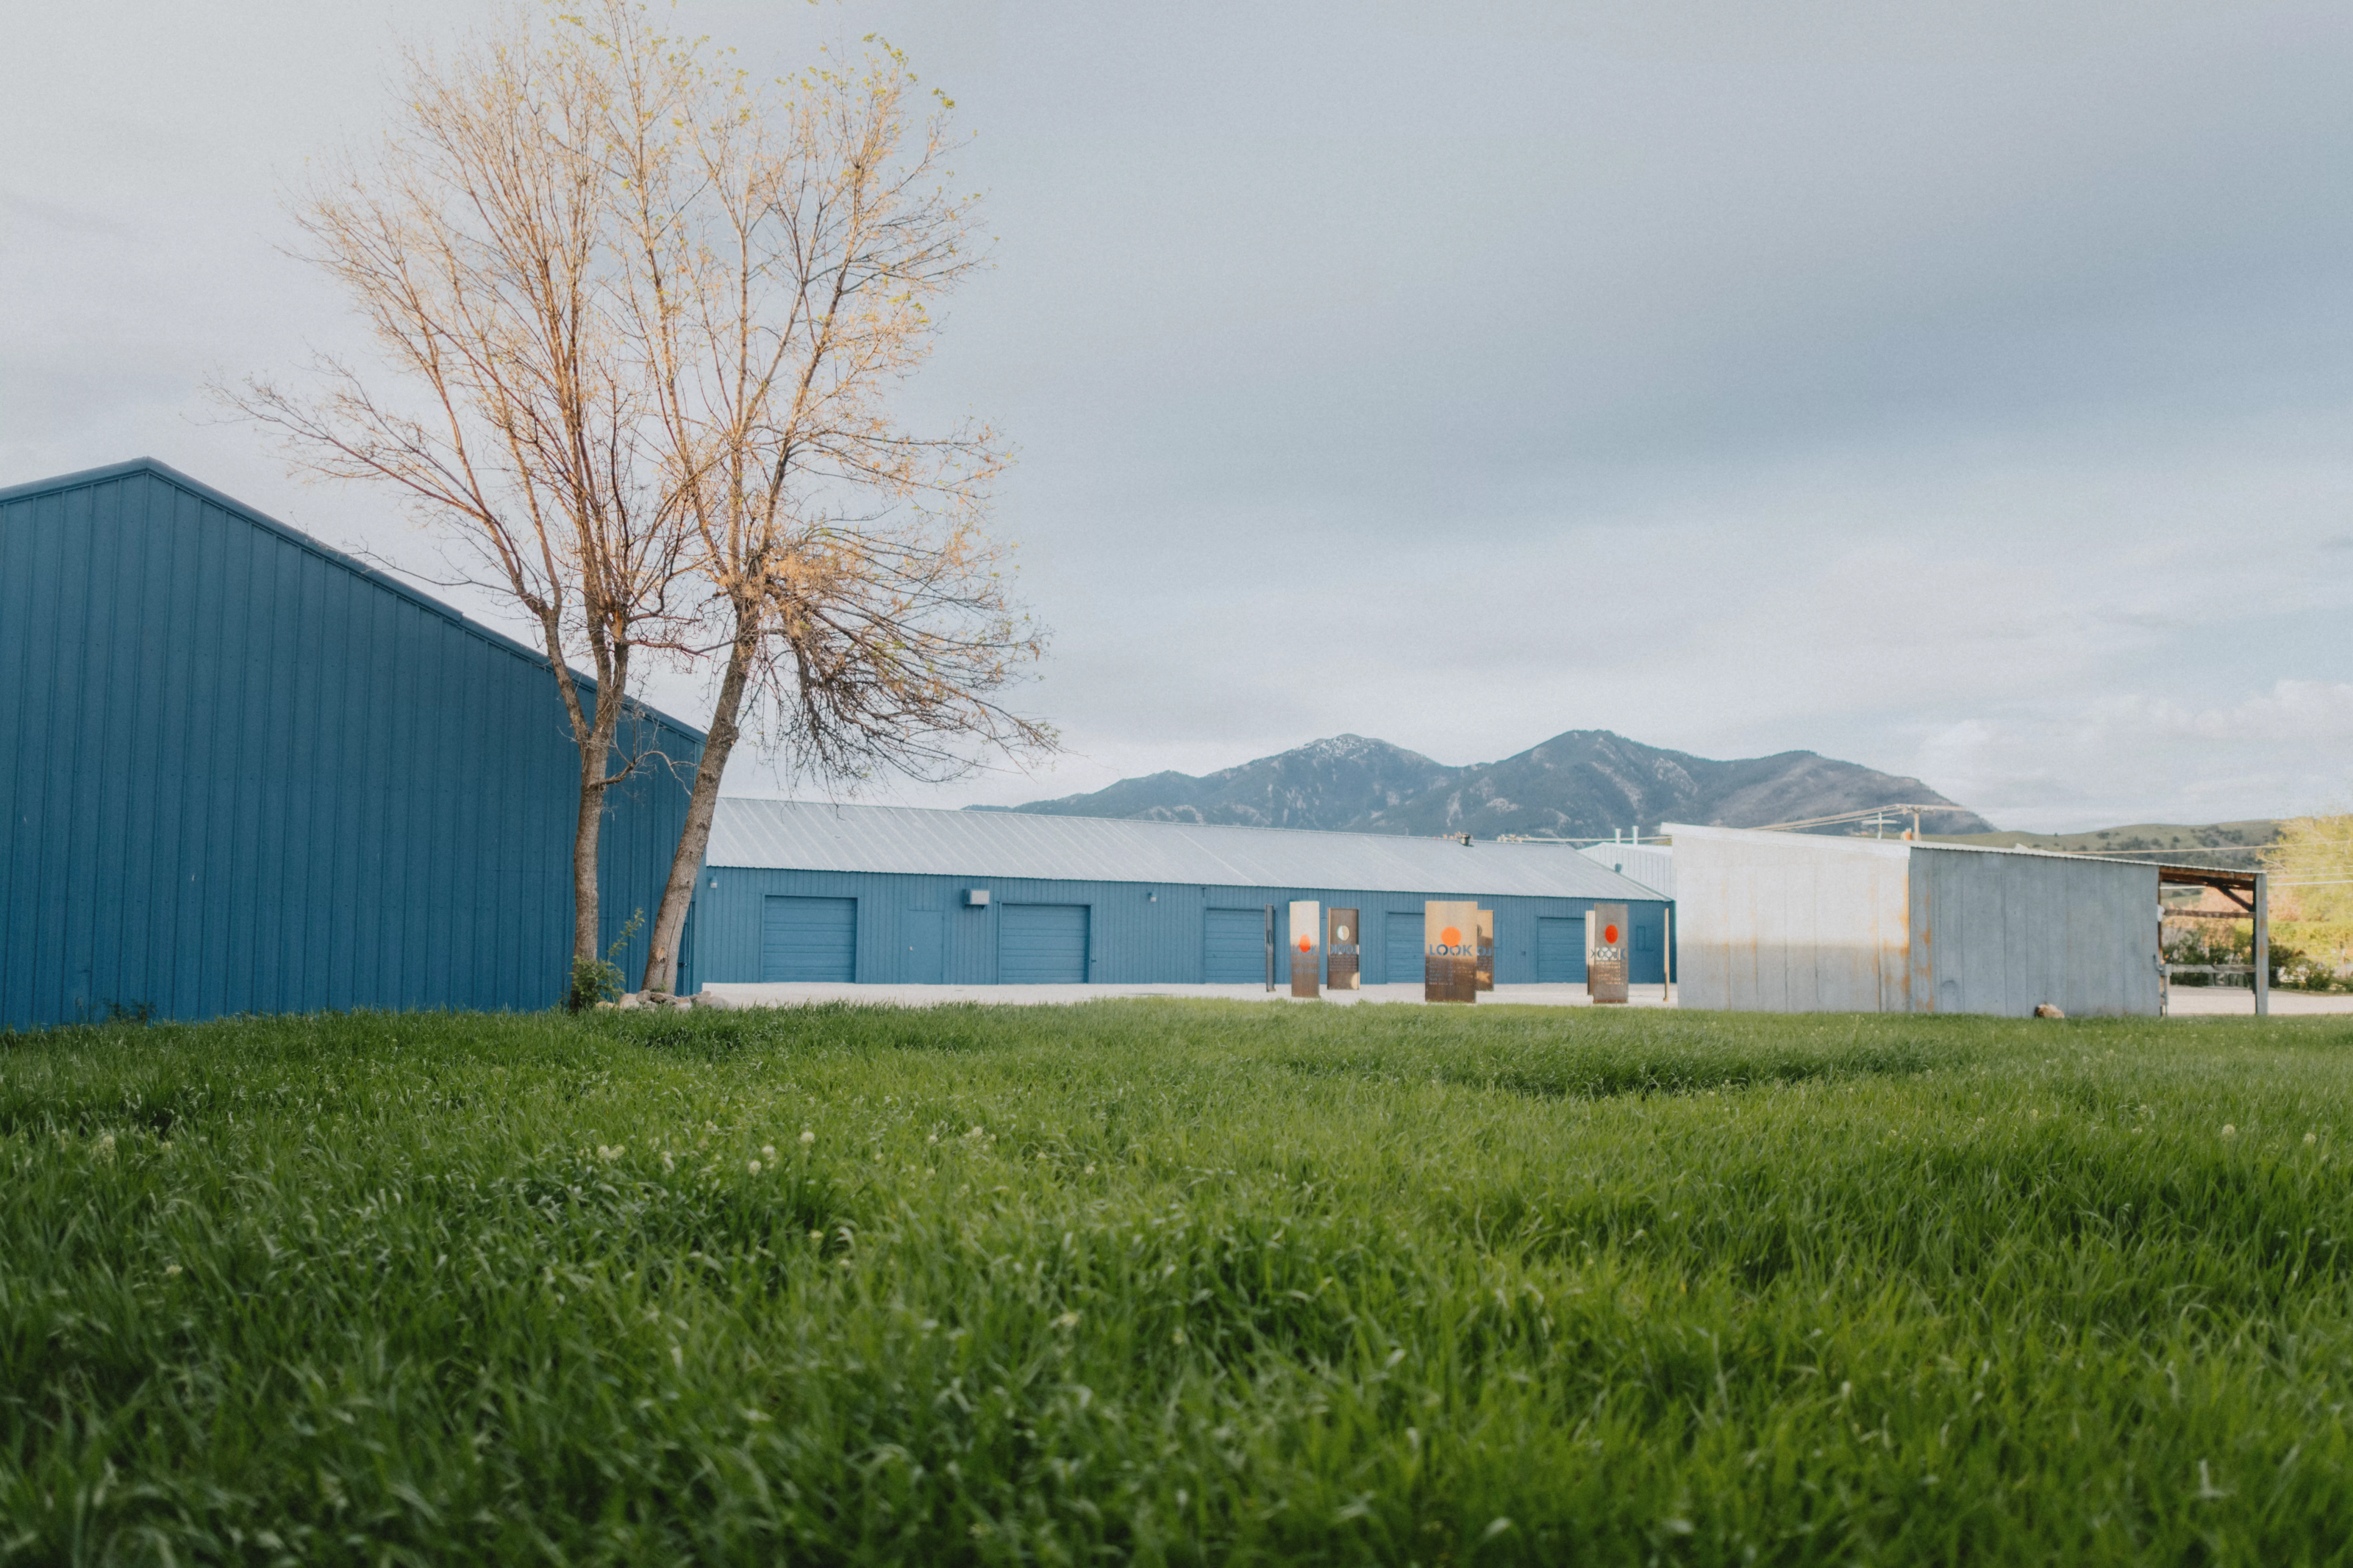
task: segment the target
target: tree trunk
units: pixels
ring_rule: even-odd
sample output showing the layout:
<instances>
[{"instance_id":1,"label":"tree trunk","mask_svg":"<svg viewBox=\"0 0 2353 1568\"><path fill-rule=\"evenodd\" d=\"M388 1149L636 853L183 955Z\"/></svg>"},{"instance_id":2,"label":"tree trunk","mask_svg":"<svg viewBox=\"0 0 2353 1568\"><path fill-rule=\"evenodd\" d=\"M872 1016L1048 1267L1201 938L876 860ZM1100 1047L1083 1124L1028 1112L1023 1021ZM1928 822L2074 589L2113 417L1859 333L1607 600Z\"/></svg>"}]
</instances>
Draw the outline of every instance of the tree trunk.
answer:
<instances>
[{"instance_id":1,"label":"tree trunk","mask_svg":"<svg viewBox=\"0 0 2353 1568\"><path fill-rule=\"evenodd\" d=\"M607 782L605 777L609 747L594 734L580 744L580 795L573 854L573 877L575 903L574 960L598 958L600 913L598 875L602 802Z\"/></svg>"},{"instance_id":2,"label":"tree trunk","mask_svg":"<svg viewBox=\"0 0 2353 1568\"><path fill-rule=\"evenodd\" d=\"M721 781L730 754L738 739L740 711L757 636L740 629L733 644L691 794L687 816L653 922L643 989L674 994L677 983L679 942L711 834Z\"/></svg>"}]
</instances>

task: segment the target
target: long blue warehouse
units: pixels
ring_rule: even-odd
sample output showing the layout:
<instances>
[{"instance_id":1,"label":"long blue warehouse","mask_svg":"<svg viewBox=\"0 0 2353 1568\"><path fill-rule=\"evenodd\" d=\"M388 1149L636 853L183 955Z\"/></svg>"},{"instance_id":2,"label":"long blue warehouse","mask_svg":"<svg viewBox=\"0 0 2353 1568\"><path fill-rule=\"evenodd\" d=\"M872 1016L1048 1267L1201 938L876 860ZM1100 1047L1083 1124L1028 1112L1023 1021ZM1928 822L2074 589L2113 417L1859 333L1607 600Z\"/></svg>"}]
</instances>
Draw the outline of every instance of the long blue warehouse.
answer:
<instances>
[{"instance_id":1,"label":"long blue warehouse","mask_svg":"<svg viewBox=\"0 0 2353 1568\"><path fill-rule=\"evenodd\" d=\"M0 490L0 1028L46 1025L126 1013L171 1018L362 1007L537 1008L561 999L571 950L570 846L578 797L576 752L548 664L539 653L153 460L142 459ZM625 728L625 744L649 763L611 795L602 838L601 910L608 943L636 909L653 910L681 820L701 734L649 710Z\"/></svg>"},{"instance_id":2,"label":"long blue warehouse","mask_svg":"<svg viewBox=\"0 0 2353 1568\"><path fill-rule=\"evenodd\" d=\"M1497 984L1583 981L1585 910L1602 900L1630 905L1631 981L1662 981L1666 904L1655 892L1564 847L1249 827L726 798L721 801L696 900L685 989L711 983L812 981L887 984L1229 984L1263 981L1263 906L1303 900L1359 910L1363 928L1362 977L1368 985L1422 978L1422 903L1469 898L1495 911Z\"/></svg>"}]
</instances>

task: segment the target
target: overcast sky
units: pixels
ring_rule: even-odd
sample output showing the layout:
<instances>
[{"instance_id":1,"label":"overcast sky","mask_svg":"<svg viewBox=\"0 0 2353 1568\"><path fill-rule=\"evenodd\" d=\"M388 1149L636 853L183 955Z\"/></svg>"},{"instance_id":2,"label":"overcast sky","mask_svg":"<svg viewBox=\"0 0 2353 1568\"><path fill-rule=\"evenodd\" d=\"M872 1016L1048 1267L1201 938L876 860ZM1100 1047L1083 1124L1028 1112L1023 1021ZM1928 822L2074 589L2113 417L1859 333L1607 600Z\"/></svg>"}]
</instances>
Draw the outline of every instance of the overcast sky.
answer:
<instances>
[{"instance_id":1,"label":"overcast sky","mask_svg":"<svg viewBox=\"0 0 2353 1568\"><path fill-rule=\"evenodd\" d=\"M1023 591L1056 639L1025 705L1062 727L1070 752L1052 770L897 794L915 803L1016 802L1166 767L1199 773L1344 731L1379 736L1454 763L1503 757L1568 728L1599 728L1713 757L1807 748L1921 778L2009 827L2274 816L2353 799L2353 9L2338 4L1379 5L688 4L681 21L785 71L839 36L883 30L976 136L958 173L986 193L997 266L955 300L940 354L909 405L919 420L983 413L1019 444L996 526L1021 544ZM311 345L357 342L341 300L278 249L290 236L278 199L303 162L377 124L394 34L447 35L474 8L453 4L6 5L12 80L0 111L0 484L152 454L334 543L427 559L385 495L297 485L250 428L208 422L204 376L296 368ZM702 681L672 676L656 695L685 718L708 711Z\"/></svg>"}]
</instances>

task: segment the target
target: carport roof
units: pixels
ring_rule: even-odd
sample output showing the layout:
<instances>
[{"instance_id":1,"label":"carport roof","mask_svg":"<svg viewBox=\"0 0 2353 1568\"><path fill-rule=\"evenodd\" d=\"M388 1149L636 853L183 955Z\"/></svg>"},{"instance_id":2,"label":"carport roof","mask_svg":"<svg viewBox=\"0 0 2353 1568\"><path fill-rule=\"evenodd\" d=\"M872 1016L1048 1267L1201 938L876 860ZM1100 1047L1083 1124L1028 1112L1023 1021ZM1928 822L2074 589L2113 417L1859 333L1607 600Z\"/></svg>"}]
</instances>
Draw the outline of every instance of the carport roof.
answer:
<instances>
[{"instance_id":1,"label":"carport roof","mask_svg":"<svg viewBox=\"0 0 2353 1568\"><path fill-rule=\"evenodd\" d=\"M1659 894L1562 846L1476 842L1367 834L725 797L719 801L705 863L711 867L1421 893L1453 891L1487 895L1657 901Z\"/></svg>"}]
</instances>

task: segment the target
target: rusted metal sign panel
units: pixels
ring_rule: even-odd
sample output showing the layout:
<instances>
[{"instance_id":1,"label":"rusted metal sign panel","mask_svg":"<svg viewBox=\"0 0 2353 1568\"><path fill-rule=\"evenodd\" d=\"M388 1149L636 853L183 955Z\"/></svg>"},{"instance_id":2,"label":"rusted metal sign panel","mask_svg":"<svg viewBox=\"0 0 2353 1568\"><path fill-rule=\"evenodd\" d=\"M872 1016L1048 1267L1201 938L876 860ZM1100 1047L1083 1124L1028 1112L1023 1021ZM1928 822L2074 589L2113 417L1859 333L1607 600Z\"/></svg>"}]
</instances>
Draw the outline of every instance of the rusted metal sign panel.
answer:
<instances>
[{"instance_id":1,"label":"rusted metal sign panel","mask_svg":"<svg viewBox=\"0 0 2353 1568\"><path fill-rule=\"evenodd\" d=\"M1329 987L1335 991L1360 989L1361 933L1358 910L1335 908L1330 913L1327 944L1327 972Z\"/></svg>"},{"instance_id":2,"label":"rusted metal sign panel","mask_svg":"<svg viewBox=\"0 0 2353 1568\"><path fill-rule=\"evenodd\" d=\"M1623 1004L1629 1000L1628 958L1630 938L1628 906L1622 903L1596 903L1588 921L1593 942L1588 955L1588 988L1589 999L1596 1004Z\"/></svg>"},{"instance_id":3,"label":"rusted metal sign panel","mask_svg":"<svg viewBox=\"0 0 2353 1568\"><path fill-rule=\"evenodd\" d=\"M1477 915L1475 966L1475 990L1490 993L1493 988L1494 911L1482 909Z\"/></svg>"},{"instance_id":4,"label":"rusted metal sign panel","mask_svg":"<svg viewBox=\"0 0 2353 1568\"><path fill-rule=\"evenodd\" d=\"M1476 998L1476 946L1479 912L1474 901L1432 901L1425 903L1425 1001L1431 1003L1449 1002L1473 1003Z\"/></svg>"},{"instance_id":5,"label":"rusted metal sign panel","mask_svg":"<svg viewBox=\"0 0 2353 1568\"><path fill-rule=\"evenodd\" d=\"M1291 993L1294 997L1314 998L1320 994L1319 980L1322 954L1321 906L1314 900L1297 900L1289 905L1289 934Z\"/></svg>"}]
</instances>

